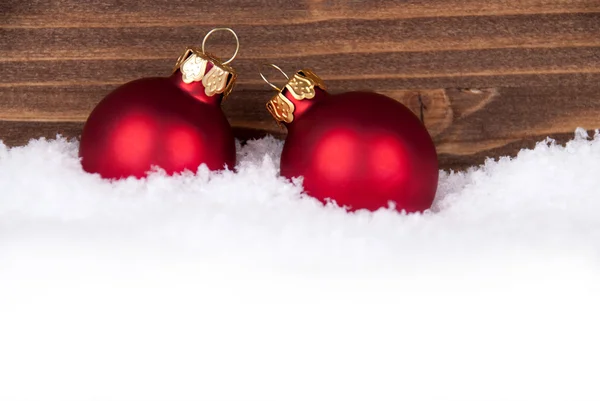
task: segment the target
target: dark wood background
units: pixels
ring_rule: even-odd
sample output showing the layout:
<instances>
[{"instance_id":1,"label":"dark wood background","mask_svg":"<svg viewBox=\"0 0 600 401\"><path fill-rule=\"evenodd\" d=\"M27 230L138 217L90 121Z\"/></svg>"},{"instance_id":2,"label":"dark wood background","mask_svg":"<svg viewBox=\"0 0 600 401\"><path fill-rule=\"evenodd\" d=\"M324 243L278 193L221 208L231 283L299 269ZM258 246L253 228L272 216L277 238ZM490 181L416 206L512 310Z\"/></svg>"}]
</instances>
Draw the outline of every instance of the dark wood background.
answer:
<instances>
[{"instance_id":1,"label":"dark wood background","mask_svg":"<svg viewBox=\"0 0 600 401\"><path fill-rule=\"evenodd\" d=\"M77 136L89 112L100 99L119 84L145 76L169 75L178 56L189 45L199 45L208 29L222 25L235 29L241 40L241 52L233 64L239 73L238 85L223 106L238 135L245 138L267 132L283 135L264 107L272 93L257 75L257 64L271 61L290 71L309 66L327 81L332 92L373 89L398 99L422 117L433 136L444 168L461 168L482 162L486 156L512 155L549 135L565 142L579 125L589 129L600 127L600 0L383 0L359 1L311 0L295 1L223 0L203 1L181 0L0 0L0 138L8 145L23 145L32 137ZM231 37L219 33L210 41L210 51L227 56L232 50Z\"/></svg>"}]
</instances>

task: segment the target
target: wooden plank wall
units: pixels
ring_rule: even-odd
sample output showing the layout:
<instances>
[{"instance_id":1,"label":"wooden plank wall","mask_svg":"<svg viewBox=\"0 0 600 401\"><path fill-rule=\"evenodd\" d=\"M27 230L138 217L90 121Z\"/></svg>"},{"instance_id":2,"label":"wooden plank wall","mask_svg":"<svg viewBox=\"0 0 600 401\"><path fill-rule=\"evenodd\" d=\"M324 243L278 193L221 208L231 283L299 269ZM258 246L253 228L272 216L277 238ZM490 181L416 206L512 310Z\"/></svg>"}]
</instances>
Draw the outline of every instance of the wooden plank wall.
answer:
<instances>
[{"instance_id":1,"label":"wooden plank wall","mask_svg":"<svg viewBox=\"0 0 600 401\"><path fill-rule=\"evenodd\" d=\"M205 33L216 25L235 28L241 39L241 52L233 64L240 74L238 85L224 107L239 136L246 137L268 132L282 134L263 106L273 93L258 77L256 65L271 61L290 71L309 66L322 76L334 92L353 90L375 90L401 100L422 117L434 137L443 167L459 169L482 162L486 156L511 155L547 136L566 141L579 125L591 130L600 126L600 0L367 0L363 1L313 0L236 0L202 1L178 0L0 0L0 138L8 145L24 145L30 138L54 136L57 131L68 137L77 137L90 110L104 95L123 82L146 76L168 75L181 52L187 45L199 45ZM211 38L211 51L225 55L232 51L231 38L225 34Z\"/></svg>"}]
</instances>

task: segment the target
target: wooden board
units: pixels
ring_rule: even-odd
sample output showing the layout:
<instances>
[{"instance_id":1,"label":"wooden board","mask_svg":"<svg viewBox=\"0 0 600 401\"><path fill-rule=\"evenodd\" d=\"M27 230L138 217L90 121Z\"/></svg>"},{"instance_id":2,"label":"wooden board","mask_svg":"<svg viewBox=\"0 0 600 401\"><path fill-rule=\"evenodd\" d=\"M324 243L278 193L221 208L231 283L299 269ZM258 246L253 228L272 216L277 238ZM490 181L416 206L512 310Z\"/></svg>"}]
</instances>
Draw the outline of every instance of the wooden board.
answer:
<instances>
[{"instance_id":1,"label":"wooden board","mask_svg":"<svg viewBox=\"0 0 600 401\"><path fill-rule=\"evenodd\" d=\"M199 45L205 33L214 26L230 26L239 33L242 48L234 64L240 75L235 91L223 106L239 137L255 137L267 132L283 137L285 133L276 126L263 106L272 93L257 75L257 64L273 61L289 71L310 66L327 81L332 91L375 90L402 101L424 120L436 142L443 168L461 168L480 163L488 156L512 155L549 135L565 142L579 125L591 130L600 126L600 0L506 0L487 2L471 0L339 1L244 1L194 2L178 0L158 0L83 2L76 0L2 0L0 10L0 138L9 145L22 145L32 138L53 136L58 132L68 137L77 137L90 110L107 93L120 84L143 76L168 75L178 55L188 45ZM227 34L211 38L210 51L225 55L233 49Z\"/></svg>"}]
</instances>

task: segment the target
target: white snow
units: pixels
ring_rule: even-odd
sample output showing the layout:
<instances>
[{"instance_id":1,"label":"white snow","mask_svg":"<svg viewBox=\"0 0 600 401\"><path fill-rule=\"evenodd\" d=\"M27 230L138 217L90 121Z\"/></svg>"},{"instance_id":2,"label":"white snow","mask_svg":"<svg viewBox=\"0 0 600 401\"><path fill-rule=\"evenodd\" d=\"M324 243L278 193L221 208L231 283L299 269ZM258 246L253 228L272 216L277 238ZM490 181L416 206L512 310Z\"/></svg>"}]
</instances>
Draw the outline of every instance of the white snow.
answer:
<instances>
[{"instance_id":1,"label":"white snow","mask_svg":"<svg viewBox=\"0 0 600 401\"><path fill-rule=\"evenodd\" d=\"M392 210L349 213L333 205L324 206L302 194L301 188L278 177L280 142L269 138L256 141L239 150L238 172L210 173L205 169L171 178L157 172L145 180L104 181L82 171L77 158L77 143L61 139L33 141L28 146L9 149L0 144L0 400L278 400L462 400L600 400L600 135L589 141L580 129L578 136L564 147L547 141L511 160L507 158L458 174L443 173L434 209L422 215L405 215Z\"/></svg>"}]
</instances>

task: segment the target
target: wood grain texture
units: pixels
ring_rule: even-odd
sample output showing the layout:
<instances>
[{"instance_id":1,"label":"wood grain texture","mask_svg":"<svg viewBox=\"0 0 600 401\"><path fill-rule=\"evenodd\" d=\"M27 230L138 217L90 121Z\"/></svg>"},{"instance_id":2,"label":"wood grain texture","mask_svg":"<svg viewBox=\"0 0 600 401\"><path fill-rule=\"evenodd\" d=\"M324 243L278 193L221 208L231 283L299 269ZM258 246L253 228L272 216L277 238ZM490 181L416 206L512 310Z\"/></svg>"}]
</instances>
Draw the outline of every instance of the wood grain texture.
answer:
<instances>
[{"instance_id":1,"label":"wood grain texture","mask_svg":"<svg viewBox=\"0 0 600 401\"><path fill-rule=\"evenodd\" d=\"M401 20L428 17L445 17L454 16L559 14L600 12L600 4L594 0L498 0L485 2L480 0L382 0L357 1L337 0L306 0L302 1L278 0L265 1L261 0L221 0L217 2L181 0L150 0L130 1L108 0L100 2L83 2L79 0L3 0L3 26L46 27L167 26L177 27L186 26L196 26L200 23L219 25L246 24L253 25L269 25L284 19L290 24L317 22L340 19L365 20L382 19Z\"/></svg>"},{"instance_id":2,"label":"wood grain texture","mask_svg":"<svg viewBox=\"0 0 600 401\"><path fill-rule=\"evenodd\" d=\"M161 0L82 2L78 0L0 0L0 138L9 145L20 145L35 137L61 135L76 138L89 112L100 99L121 83L145 76L168 75L177 57L186 46L200 43L205 33L214 26L230 26L239 33L242 48L234 66L240 75L237 87L223 107L240 137L254 137L266 132L284 137L264 108L265 103L272 94L256 74L256 66L263 62L275 62L289 71L304 67L311 67L328 82L332 92L371 89L398 99L423 118L437 145L443 168L463 168L483 161L488 156L512 155L549 135L564 142L579 125L591 130L600 126L600 0L501 0L487 3L480 0L413 0L339 1L329 0L295 1L225 0L220 2ZM233 49L228 35L215 35L209 50L226 55Z\"/></svg>"},{"instance_id":3,"label":"wood grain texture","mask_svg":"<svg viewBox=\"0 0 600 401\"><path fill-rule=\"evenodd\" d=\"M599 13L583 13L581 14L451 17L417 18L404 20L337 20L294 24L291 28L288 23L273 23L266 26L246 25L232 25L241 38L242 51L238 59L275 58L295 58L300 54L304 56L324 56L344 54L363 54L423 52L509 48L572 48L598 46L600 41ZM60 58L64 59L133 58L139 59L176 58L181 48L187 45L201 42L204 35L214 25L209 22L181 28L155 26L151 27L58 27L16 28L8 27L3 29L4 43L0 45L0 51L5 59L11 60ZM231 46L231 38L224 34L211 38L211 48L218 52L226 51L226 45Z\"/></svg>"}]
</instances>

